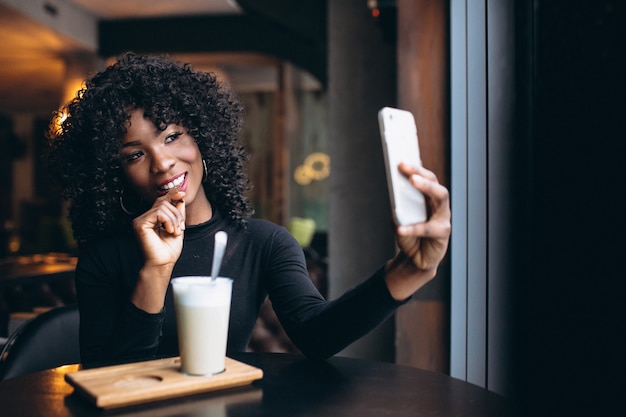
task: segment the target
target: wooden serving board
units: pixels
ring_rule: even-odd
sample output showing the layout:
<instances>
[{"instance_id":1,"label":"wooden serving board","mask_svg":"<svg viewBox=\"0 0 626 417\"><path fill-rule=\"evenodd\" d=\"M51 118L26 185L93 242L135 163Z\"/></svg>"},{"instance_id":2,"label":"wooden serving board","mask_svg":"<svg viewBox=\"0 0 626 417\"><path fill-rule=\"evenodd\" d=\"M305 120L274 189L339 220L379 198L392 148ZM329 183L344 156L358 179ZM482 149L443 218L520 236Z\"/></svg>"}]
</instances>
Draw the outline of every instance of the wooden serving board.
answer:
<instances>
[{"instance_id":1,"label":"wooden serving board","mask_svg":"<svg viewBox=\"0 0 626 417\"><path fill-rule=\"evenodd\" d=\"M263 377L263 370L227 357L224 372L210 376L193 376L182 374L180 370L180 357L162 359L83 370L66 374L65 380L98 407L108 409L165 399L247 385Z\"/></svg>"}]
</instances>

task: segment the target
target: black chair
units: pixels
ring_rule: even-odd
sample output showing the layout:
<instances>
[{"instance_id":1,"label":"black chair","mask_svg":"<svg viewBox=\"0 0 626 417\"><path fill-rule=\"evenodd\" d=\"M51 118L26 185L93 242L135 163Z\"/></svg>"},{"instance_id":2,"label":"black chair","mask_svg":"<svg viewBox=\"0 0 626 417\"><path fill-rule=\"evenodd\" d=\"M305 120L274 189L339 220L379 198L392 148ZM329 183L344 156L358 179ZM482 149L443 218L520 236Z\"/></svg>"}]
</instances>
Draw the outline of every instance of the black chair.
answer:
<instances>
[{"instance_id":1,"label":"black chair","mask_svg":"<svg viewBox=\"0 0 626 417\"><path fill-rule=\"evenodd\" d=\"M39 315L24 324L10 336L0 355L0 381L26 374L52 368L63 365L76 363L80 362L78 331L79 327L79 315L77 305L69 305L55 308Z\"/></svg>"}]
</instances>

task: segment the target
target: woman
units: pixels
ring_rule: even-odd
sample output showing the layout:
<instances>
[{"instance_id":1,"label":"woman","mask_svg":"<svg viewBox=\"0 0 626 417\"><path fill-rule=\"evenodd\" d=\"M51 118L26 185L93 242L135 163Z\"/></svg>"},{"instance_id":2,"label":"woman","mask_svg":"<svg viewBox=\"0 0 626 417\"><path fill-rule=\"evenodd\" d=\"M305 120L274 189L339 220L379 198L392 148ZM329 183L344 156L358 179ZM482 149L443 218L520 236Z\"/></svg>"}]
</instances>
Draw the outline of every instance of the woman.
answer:
<instances>
[{"instance_id":1,"label":"woman","mask_svg":"<svg viewBox=\"0 0 626 417\"><path fill-rule=\"evenodd\" d=\"M427 222L395 229L400 252L360 285L334 301L327 302L310 282L302 249L285 229L264 220L248 218L252 212L245 194L249 184L243 170L246 154L237 143L242 111L240 103L216 81L216 77L162 57L139 56L128 53L111 66L87 80L86 85L66 108L66 118L50 138L46 162L64 197L71 203L70 216L80 250L76 281L81 319L80 338L82 362L86 366L124 360L137 360L178 353L170 278L181 275L209 275L215 232L225 230L230 237L220 275L234 278L228 345L228 352L245 350L262 304L267 294L282 324L297 347L309 357L325 358L337 352L378 325L433 276L447 249L450 230L449 194L430 171L401 165L401 171L427 196L432 214Z\"/></svg>"}]
</instances>

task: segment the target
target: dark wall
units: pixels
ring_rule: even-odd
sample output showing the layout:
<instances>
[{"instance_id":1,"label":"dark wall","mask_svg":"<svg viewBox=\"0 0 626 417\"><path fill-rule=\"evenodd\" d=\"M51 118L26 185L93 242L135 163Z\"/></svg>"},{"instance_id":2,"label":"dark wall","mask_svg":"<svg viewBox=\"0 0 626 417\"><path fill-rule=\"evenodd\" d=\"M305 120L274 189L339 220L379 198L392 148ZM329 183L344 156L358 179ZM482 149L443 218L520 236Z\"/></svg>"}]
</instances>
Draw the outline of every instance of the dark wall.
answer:
<instances>
[{"instance_id":1,"label":"dark wall","mask_svg":"<svg viewBox=\"0 0 626 417\"><path fill-rule=\"evenodd\" d=\"M518 1L519 62L518 139L521 143L517 166L521 187L516 200L518 216L518 247L515 301L520 332L515 335L519 394L532 415L615 415L618 406L623 410L624 341L625 337L624 290L626 247L625 233L626 101L626 23L625 3L620 0L588 1Z\"/></svg>"}]
</instances>

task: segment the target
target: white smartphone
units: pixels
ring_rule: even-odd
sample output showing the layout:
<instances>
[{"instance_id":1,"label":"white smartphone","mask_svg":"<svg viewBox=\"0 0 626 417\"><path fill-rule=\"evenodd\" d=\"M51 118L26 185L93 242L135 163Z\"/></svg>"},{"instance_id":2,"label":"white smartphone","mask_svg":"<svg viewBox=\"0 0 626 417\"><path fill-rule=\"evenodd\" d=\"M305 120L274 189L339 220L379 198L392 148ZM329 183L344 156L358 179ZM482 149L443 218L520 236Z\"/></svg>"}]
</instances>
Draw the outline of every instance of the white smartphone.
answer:
<instances>
[{"instance_id":1,"label":"white smartphone","mask_svg":"<svg viewBox=\"0 0 626 417\"><path fill-rule=\"evenodd\" d=\"M398 165L402 162L412 166L421 166L421 160L419 150L417 130L414 118L411 112L404 110L388 107L383 107L378 114L378 118L383 148L389 194L394 220L397 225L405 225L418 223L426 221L427 217L426 203L423 194L412 186L407 178L399 172Z\"/></svg>"}]
</instances>

